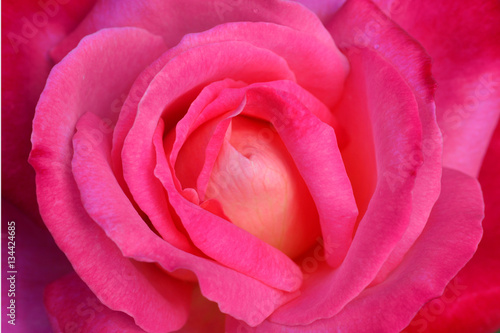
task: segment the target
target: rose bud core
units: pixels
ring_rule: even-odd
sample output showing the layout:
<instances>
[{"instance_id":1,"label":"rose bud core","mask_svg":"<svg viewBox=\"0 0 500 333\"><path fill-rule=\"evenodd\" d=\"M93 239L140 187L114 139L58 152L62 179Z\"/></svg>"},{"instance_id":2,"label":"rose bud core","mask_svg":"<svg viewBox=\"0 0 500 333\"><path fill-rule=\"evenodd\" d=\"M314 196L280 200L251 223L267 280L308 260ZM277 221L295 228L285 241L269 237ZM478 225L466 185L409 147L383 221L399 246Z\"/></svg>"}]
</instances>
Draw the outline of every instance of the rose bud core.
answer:
<instances>
[{"instance_id":1,"label":"rose bud core","mask_svg":"<svg viewBox=\"0 0 500 333\"><path fill-rule=\"evenodd\" d=\"M270 123L254 118L241 115L231 119L213 167L204 193L200 194L201 207L206 206L209 201L212 206L216 200L221 211L212 211L264 241L280 250L292 258L296 257L306 251L315 241L320 234L319 219L317 209L306 185L279 135ZM187 179L190 167L189 152L197 150L193 146L199 144L201 134L194 132L180 151L175 167L179 180ZM202 189L198 187L199 195Z\"/></svg>"}]
</instances>

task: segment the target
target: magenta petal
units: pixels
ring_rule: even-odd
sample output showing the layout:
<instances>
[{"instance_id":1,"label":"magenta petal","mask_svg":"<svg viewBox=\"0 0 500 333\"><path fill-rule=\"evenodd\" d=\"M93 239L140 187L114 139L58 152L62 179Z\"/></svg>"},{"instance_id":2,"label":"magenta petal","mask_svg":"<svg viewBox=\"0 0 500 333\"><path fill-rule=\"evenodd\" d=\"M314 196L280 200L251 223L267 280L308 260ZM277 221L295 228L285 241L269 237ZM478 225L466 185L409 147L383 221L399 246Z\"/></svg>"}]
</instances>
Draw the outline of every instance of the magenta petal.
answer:
<instances>
[{"instance_id":1,"label":"magenta petal","mask_svg":"<svg viewBox=\"0 0 500 333\"><path fill-rule=\"evenodd\" d=\"M112 201L118 195L122 196L124 192L111 190L110 184L116 184L113 174L109 172L110 168L108 159L110 150L108 146L110 139L109 135L98 142L92 141L92 133L99 131L99 127L102 121L92 113L87 113L80 118L77 127L77 132L73 139L74 150L73 163L73 172L81 194L82 203L92 218L98 221L105 219L110 215L109 209L121 209L104 201L100 196L104 195ZM164 272L157 269L150 269L150 272L146 272L147 267L140 267L140 271L145 275L146 279L137 276L135 290L138 295L133 299L122 298L113 308L128 313L135 318L137 324L145 329L159 330L159 328L174 330L183 326L187 318L190 287L168 276ZM141 246L131 240L127 242L130 247ZM162 313L162 316L151 316L150 313Z\"/></svg>"},{"instance_id":2,"label":"magenta petal","mask_svg":"<svg viewBox=\"0 0 500 333\"><path fill-rule=\"evenodd\" d=\"M474 256L448 285L442 296L426 304L419 312L405 331L419 333L423 331L437 333L497 332L500 328L500 245L498 241L500 237L500 175L498 168L500 157L500 123L496 129L481 168L479 179L483 192L485 205L485 217L482 224L484 231L483 237Z\"/></svg>"},{"instance_id":3,"label":"magenta petal","mask_svg":"<svg viewBox=\"0 0 500 333\"><path fill-rule=\"evenodd\" d=\"M374 5L367 1L350 1L337 13L332 21L328 26L338 45L344 49L347 54L356 53L358 48L366 48L375 52L398 70L403 79L413 92L417 101L420 120L422 124L422 142L423 164L418 171L412 196L413 207L410 222L405 233L382 268L374 283L382 281L392 269L396 267L423 229L433 205L439 195L440 189L442 146L441 134L437 124L433 99L434 83L430 71L430 60L423 48L390 20ZM391 177L395 182L399 181L400 176L419 162L417 156L411 154L401 163L399 172ZM358 122L351 121L356 127Z\"/></svg>"},{"instance_id":4,"label":"magenta petal","mask_svg":"<svg viewBox=\"0 0 500 333\"><path fill-rule=\"evenodd\" d=\"M248 89L246 94L247 100L243 113L261 117L271 122L277 131L288 150L307 186L318 210L322 232L325 240L325 247L329 249L326 260L333 266L338 266L343 260L351 243L354 224L357 214L357 210L351 187L338 148L334 130L316 117L294 96L285 92L263 87Z\"/></svg>"},{"instance_id":5,"label":"magenta petal","mask_svg":"<svg viewBox=\"0 0 500 333\"><path fill-rule=\"evenodd\" d=\"M80 131L75 136L75 152L74 167L84 203L88 212L99 226L92 224L80 227L79 234L86 236L87 232L97 235L103 235L108 242L114 245L110 239L114 241L124 256L143 262L156 262L164 269L170 272L178 270L190 270L196 274L203 294L207 298L218 303L221 310L254 326L260 323L278 307L294 296L277 290L249 277L209 260L192 255L176 248L152 232L140 217L117 182L111 169L109 161L109 151L110 139L104 140L97 144L89 139L87 132L98 126L95 115L89 113L84 116L79 124ZM149 297L154 296L147 292L148 284L136 282L144 278L130 271L128 267L114 256L114 248L103 248L101 253L110 261L102 266L113 272L117 272L116 279L125 278L121 285L127 293L116 298L120 306L109 306L115 309L123 306L136 307L139 297ZM149 311L147 318L140 318L148 321L144 322L135 317L136 323L142 327L154 325L165 320L170 316L151 316ZM175 280L162 273L161 278L169 282L162 288L169 288L171 282L173 287ZM141 294L135 296L135 300L126 301L131 293L137 291L138 287L144 288ZM150 306L166 305L170 298L146 304ZM182 290L171 290L172 301L174 302ZM96 242L102 246L109 245L99 238ZM122 289L114 288L108 291L116 293ZM163 285L155 276L154 284ZM177 301L187 300L178 297ZM177 321L183 318L173 318ZM103 229L108 237L104 236ZM173 312L178 313L179 309Z\"/></svg>"},{"instance_id":6,"label":"magenta petal","mask_svg":"<svg viewBox=\"0 0 500 333\"><path fill-rule=\"evenodd\" d=\"M99 227L91 220L82 206L79 192L71 173L72 137L77 119L89 109L101 115L112 122L113 118L110 108L114 99L122 92L127 90L135 76L146 64L151 62L157 51L163 49L163 41L143 30L126 28L105 30L83 40L79 46L54 69L39 103L34 123L33 148L30 161L37 172L38 195L41 213L47 226L61 249L67 256L78 274L98 296L104 304L114 309L137 310L133 315L140 326L151 327L157 325L160 318L148 316L137 303L142 297L149 299L159 297L159 291L155 289L141 271L137 269L130 260L124 258L120 252ZM90 139L94 143L103 139L106 127L91 133ZM113 80L103 80L103 77L110 78L114 76ZM73 93L68 94L67 89L74 89ZM94 89L97 84L103 89Z\"/></svg>"},{"instance_id":7,"label":"magenta petal","mask_svg":"<svg viewBox=\"0 0 500 333\"><path fill-rule=\"evenodd\" d=\"M80 332L84 333L97 332L121 332L144 333L145 331L140 328L134 323L133 319L122 312L112 310L103 305L82 280L75 274L71 274L60 279L47 286L45 293L45 305L53 328L55 332Z\"/></svg>"},{"instance_id":8,"label":"magenta petal","mask_svg":"<svg viewBox=\"0 0 500 333\"><path fill-rule=\"evenodd\" d=\"M126 136L121 154L124 177L134 199L142 210L148 215L154 216L160 209L166 206L162 184L154 175L154 169L156 165L155 153L152 144L154 132L159 119L163 116L166 124L173 126L183 116L183 112L195 98L202 88L211 83L228 78L238 81L252 82L269 81L280 79L296 80L293 74L290 70L285 60L270 51L258 48L243 42L224 42L205 45L190 49L175 56L169 62L167 57L178 52L174 48L159 61L168 61L152 80L146 92L135 110L137 114L132 126ZM116 137L115 145L119 143L120 137ZM121 152L117 148L114 157ZM123 132L128 124L123 124ZM205 59L212 59L208 63Z\"/></svg>"},{"instance_id":9,"label":"magenta petal","mask_svg":"<svg viewBox=\"0 0 500 333\"><path fill-rule=\"evenodd\" d=\"M474 254L482 234L481 222L483 215L483 205L481 191L477 181L462 173L446 168L443 172L442 194L434 206L428 222L422 233L405 257L400 266L391 273L388 279L376 286L367 289L351 302L338 314L332 318L319 320L307 326L288 327L275 324L268 321L253 329L228 317L226 327L229 333L242 331L271 333L276 332L330 332L333 327L339 331L352 332L399 332L407 325L423 303L442 293L447 283ZM449 223L451 218L455 223Z\"/></svg>"},{"instance_id":10,"label":"magenta petal","mask_svg":"<svg viewBox=\"0 0 500 333\"><path fill-rule=\"evenodd\" d=\"M161 122L155 134L154 141L156 151L157 163L155 174L162 182L169 195L169 199L194 243L203 252L218 262L235 270L255 278L275 288L288 291L295 291L300 287L302 276L299 268L293 261L280 251L226 220L205 210L201 207L188 201L179 193L174 184L171 169L168 164L163 146L163 122Z\"/></svg>"},{"instance_id":11,"label":"magenta petal","mask_svg":"<svg viewBox=\"0 0 500 333\"><path fill-rule=\"evenodd\" d=\"M105 0L97 3L93 9L77 29L60 44L54 52L55 59L60 59L68 52L86 35L108 27L140 27L162 36L169 47L176 45L186 34L207 30L219 24L230 22L269 22L290 27L296 30L307 33L321 41L331 43L331 37L325 29L320 20L312 13L300 5L292 2L272 0L258 0L250 2L239 0L186 0L181 3L175 0L155 0L145 3L132 0Z\"/></svg>"},{"instance_id":12,"label":"magenta petal","mask_svg":"<svg viewBox=\"0 0 500 333\"><path fill-rule=\"evenodd\" d=\"M272 321L283 324L307 324L320 318L327 318L334 315L371 283L404 233L409 223L411 211L412 192L419 162L403 172L398 168L408 156L415 156L417 162L421 161L421 128L416 101L412 92L395 69L373 52L364 49L351 56L352 72L346 83L345 100L339 107L352 107L372 120L373 138L365 135L364 140L373 140L377 161L377 186L364 217L360 222L354 238L344 261L334 272L313 275L308 285L304 286L301 296L276 311L271 318ZM392 177L398 177L398 181L394 182Z\"/></svg>"},{"instance_id":13,"label":"magenta petal","mask_svg":"<svg viewBox=\"0 0 500 333\"><path fill-rule=\"evenodd\" d=\"M438 84L436 92L436 104L439 126L443 133L444 144L443 157L443 165L452 168L460 170L473 176L477 176L489 141L500 115L500 45L498 41L500 34L500 4L495 0L476 1L472 0L463 1L445 0L438 3L431 1L377 1L403 29L422 44L433 60L433 74Z\"/></svg>"}]
</instances>

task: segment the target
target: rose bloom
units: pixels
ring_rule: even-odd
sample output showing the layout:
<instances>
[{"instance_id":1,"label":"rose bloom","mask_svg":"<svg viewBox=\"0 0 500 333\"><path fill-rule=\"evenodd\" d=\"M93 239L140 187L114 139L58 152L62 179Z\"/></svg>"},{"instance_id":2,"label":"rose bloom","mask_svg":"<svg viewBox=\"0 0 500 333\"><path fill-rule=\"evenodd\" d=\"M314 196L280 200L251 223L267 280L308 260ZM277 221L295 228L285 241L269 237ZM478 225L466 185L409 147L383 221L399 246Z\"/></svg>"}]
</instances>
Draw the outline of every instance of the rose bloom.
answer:
<instances>
[{"instance_id":1,"label":"rose bloom","mask_svg":"<svg viewBox=\"0 0 500 333\"><path fill-rule=\"evenodd\" d=\"M500 191L500 126L500 4L497 0L469 1L350 0L346 1L202 0L98 1L41 0L37 1L3 1L2 88L3 274L16 267L15 296L7 296L11 285L3 280L2 329L12 332L481 332L500 330ZM6 253L8 235L15 241L15 255ZM6 306L15 298L14 312Z\"/></svg>"}]
</instances>

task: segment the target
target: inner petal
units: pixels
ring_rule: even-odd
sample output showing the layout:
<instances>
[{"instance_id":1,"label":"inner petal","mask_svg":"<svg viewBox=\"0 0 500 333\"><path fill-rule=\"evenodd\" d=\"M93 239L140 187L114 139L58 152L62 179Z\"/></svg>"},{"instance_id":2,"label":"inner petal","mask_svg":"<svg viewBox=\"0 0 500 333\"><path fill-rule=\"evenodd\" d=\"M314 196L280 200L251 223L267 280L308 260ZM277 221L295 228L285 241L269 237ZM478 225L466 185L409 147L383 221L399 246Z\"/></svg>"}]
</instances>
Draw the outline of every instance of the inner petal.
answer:
<instances>
[{"instance_id":1,"label":"inner petal","mask_svg":"<svg viewBox=\"0 0 500 333\"><path fill-rule=\"evenodd\" d=\"M304 252L313 244L320 233L319 219L316 207L307 187L282 141L272 126L267 122L243 116L233 118L212 171L208 185L205 200L216 199L221 205L225 215L236 225L244 229L293 258Z\"/></svg>"}]
</instances>

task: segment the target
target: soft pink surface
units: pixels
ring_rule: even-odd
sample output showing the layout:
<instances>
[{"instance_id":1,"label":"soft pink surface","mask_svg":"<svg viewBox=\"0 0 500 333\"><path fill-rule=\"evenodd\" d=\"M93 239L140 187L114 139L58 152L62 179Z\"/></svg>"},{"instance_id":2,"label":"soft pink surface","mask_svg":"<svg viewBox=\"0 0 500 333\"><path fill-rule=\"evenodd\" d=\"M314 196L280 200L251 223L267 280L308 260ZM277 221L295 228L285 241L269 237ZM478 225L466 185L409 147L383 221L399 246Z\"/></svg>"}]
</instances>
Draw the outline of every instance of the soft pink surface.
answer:
<instances>
[{"instance_id":1,"label":"soft pink surface","mask_svg":"<svg viewBox=\"0 0 500 333\"><path fill-rule=\"evenodd\" d=\"M440 295L449 281L471 257L481 236L482 198L475 177L498 117L497 71L492 69L500 50L488 40L499 33L492 22L499 11L499 5L469 6L473 17L491 13L475 34L487 36L483 40L447 21L446 28L433 23L451 10L447 7L402 3L413 13L395 10L394 4L380 1L383 8L427 48L436 61L437 97L437 119L444 132L444 165L464 172L445 169L441 177L441 141L433 101L434 87L425 50L368 0L352 0L338 11L336 1L327 9L311 2L325 20L336 12L328 27L340 49L348 56L349 66L316 17L295 3L276 1L237 4L227 1L154 1L150 4L101 0L79 27L52 52L59 61L86 34L108 26L134 26L144 28L108 28L84 39L52 72L36 110L31 161L36 170L40 210L46 225L84 283L75 276L62 279L47 289L47 306L54 328L71 325L76 319L84 330L123 329L158 331L179 329L188 321L192 284L172 277L199 282L201 293L227 315L226 329L268 332L287 330L330 331L332 326L347 330L401 331L425 302ZM209 195L212 172L219 170L218 157L233 160L229 143L238 149L237 123L230 119L240 113L273 123L316 205L327 257L312 275L302 275L301 268L283 253L227 220L237 217L227 208L231 203ZM497 264L494 222L498 222L493 181L498 160L494 145L482 172L488 213L485 238L475 259L451 283L470 286L439 320L427 320L432 302L417 316L410 329L425 325L437 331L450 330L450 319L458 315L466 318L455 328L490 329L499 327L497 270L485 267ZM105 304L93 323L82 319L80 299L93 292L97 297L92 304ZM456 31L469 45L456 52L459 42L430 39L434 34L414 22L426 22L444 36ZM204 30L220 23L224 24L199 34L187 35L178 46L164 52L186 33ZM463 20L470 18L460 3L453 8ZM17 178L22 172L30 182L26 168L9 168ZM186 157L195 154L199 157L190 165ZM477 270L486 273L479 280L474 276ZM13 154L22 159L23 149ZM22 197L12 191L13 201ZM335 106L333 115L325 108ZM470 60L479 50L478 60ZM267 34L278 38L260 38Z\"/></svg>"},{"instance_id":2,"label":"soft pink surface","mask_svg":"<svg viewBox=\"0 0 500 333\"><path fill-rule=\"evenodd\" d=\"M163 46L163 41L140 29L125 28L103 31L84 40L76 50L53 70L45 91L37 107L37 114L34 125L33 148L30 161L37 171L38 195L41 215L56 241L73 265L74 269L104 303L112 308L132 311L137 323L145 327L153 327L166 324L158 317L151 318L142 303L153 298L162 298L160 294L133 263L122 256L118 249L89 217L81 204L80 194L71 173L72 137L76 121L80 115L90 109L112 121L114 115L109 110L114 98L127 89L133 79L139 72ZM91 148L103 139L103 132L95 131L101 136L90 135ZM112 74L122 76L116 80L103 82L102 75L112 78ZM120 56L107 57L105 52L113 52L113 49L128 52L118 52ZM68 94L60 89L60 84L69 89L75 89L73 94ZM95 91L94 87L98 81L103 89ZM56 130L47 124L57 125ZM143 52L147 47L151 52ZM88 96L92 96L90 104Z\"/></svg>"},{"instance_id":3,"label":"soft pink surface","mask_svg":"<svg viewBox=\"0 0 500 333\"><path fill-rule=\"evenodd\" d=\"M432 207L440 192L442 140L436 120L433 96L435 85L430 72L430 60L425 52L416 41L410 38L374 5L367 1L350 1L336 15L328 27L339 46L349 55L359 53L359 48L368 49L376 53L395 68L412 91L418 106L418 114L420 119L422 131L422 151L423 163L418 170L412 197L412 211L409 225L403 236L380 271L374 283L382 281L392 269L398 265L424 227ZM421 162L419 156L413 153L404 157L395 173L387 173L383 175L393 185L401 182L404 175ZM349 113L353 105L346 105L346 108L339 108L338 112L344 112L348 129L352 128L357 122L349 118ZM356 127L352 136L361 134ZM374 31L366 28L375 25ZM350 147L358 154L358 149ZM350 155L347 162L350 167ZM354 179L360 176L353 174ZM344 28L349 25L349 29Z\"/></svg>"},{"instance_id":4,"label":"soft pink surface","mask_svg":"<svg viewBox=\"0 0 500 333\"><path fill-rule=\"evenodd\" d=\"M413 37L419 41L433 59L433 75L437 82L436 101L437 119L444 138L443 165L460 170L475 177L479 172L489 141L499 119L500 111L500 39L500 2L493 0L469 1L459 1L448 0L437 3L433 1L387 1L380 0L379 5L390 14L392 19L399 24Z\"/></svg>"},{"instance_id":5,"label":"soft pink surface","mask_svg":"<svg viewBox=\"0 0 500 333\"><path fill-rule=\"evenodd\" d=\"M449 169L444 169L441 195L432 211L428 222L422 233L397 269L393 271L385 281L364 291L337 315L329 319L319 320L306 327L292 327L278 325L268 321L253 329L229 317L226 321L226 331L237 332L245 329L249 332L301 332L305 330L317 332L330 332L332 327L349 332L396 332L402 330L410 321L423 302L442 292L449 281L472 256L477 248L469 244L478 244L482 234L481 221L483 217L483 205L480 187L476 180L462 173ZM448 223L451 218L455 223Z\"/></svg>"},{"instance_id":6,"label":"soft pink surface","mask_svg":"<svg viewBox=\"0 0 500 333\"><path fill-rule=\"evenodd\" d=\"M127 26L140 27L162 36L169 47L176 45L186 34L208 30L219 24L230 22L268 22L290 27L295 30L304 32L321 41L331 44L331 36L324 29L318 17L300 5L292 2L275 0L260 0L248 2L244 1L225 0L211 1L189 0L179 2L175 0L156 0L145 2L139 2L132 0L103 0L98 2L94 8L73 33L68 36L53 52L56 58L61 58L70 50L75 47L81 38L102 28Z\"/></svg>"},{"instance_id":7,"label":"soft pink surface","mask_svg":"<svg viewBox=\"0 0 500 333\"><path fill-rule=\"evenodd\" d=\"M110 138L95 146L92 154L87 153L86 148L89 144L84 141L87 136L84 132L75 136L75 148L80 147L75 153L73 165L79 188L82 192L85 207L96 222L117 245L125 256L144 262L156 262L165 270L172 272L178 269L193 271L197 276L202 292L207 298L217 302L222 312L230 313L246 321L252 325L256 325L272 312L275 308L267 308L256 313L249 309L256 309L256 305L266 301L273 302L274 306L278 306L287 300L288 296L251 278L206 259L198 257L182 251L174 247L154 234L143 222L139 215L132 206L116 181L110 167L109 158ZM82 118L80 127L87 123L95 128L99 123L97 118L89 112ZM153 321L166 320L166 318L150 316ZM91 164L95 168L88 169L84 166ZM170 278L164 274L163 278L168 282ZM160 304L154 303L149 306L157 306ZM120 306L126 306L131 304L124 303Z\"/></svg>"},{"instance_id":8,"label":"soft pink surface","mask_svg":"<svg viewBox=\"0 0 500 333\"><path fill-rule=\"evenodd\" d=\"M500 247L498 241L500 234L500 175L498 168L500 157L500 127L498 124L482 165L479 179L483 192L485 204L485 218L482 224L484 229L484 235L474 256L450 283L445 290L442 296L430 302L422 308L405 331L418 333L423 332L455 332L459 333L476 332L495 332L500 330Z\"/></svg>"},{"instance_id":9,"label":"soft pink surface","mask_svg":"<svg viewBox=\"0 0 500 333\"><path fill-rule=\"evenodd\" d=\"M316 274L305 284L301 297L286 305L273 314L271 320L278 323L299 324L307 324L317 319L330 317L334 315L371 283L388 256L401 237L408 225L411 212L411 195L417 170L420 164L413 165L411 169L401 175L402 182L390 182L386 175L398 175L398 167L410 153L417 157L421 156L421 132L416 103L411 90L406 86L397 72L377 55L367 50L363 50L351 57L352 70L345 87L353 87L353 92L346 90L346 94L356 94L356 100L351 100L351 104L355 102L359 112L366 112L372 121L377 168L379 176L376 189L366 212L358 227L353 241L341 266L335 271ZM326 252L332 249L325 245ZM365 86L364 82L372 83Z\"/></svg>"},{"instance_id":10,"label":"soft pink surface","mask_svg":"<svg viewBox=\"0 0 500 333\"><path fill-rule=\"evenodd\" d=\"M437 2L429 0L419 1L397 0L373 0L385 13L423 46L432 59L432 73L438 85L436 93L436 107L437 119L444 138L443 162L445 166L463 171L477 177L490 138L499 118L500 111L500 45L497 41L500 37L500 5L497 0L461 1L448 0ZM341 5L346 2L342 0L334 1L298 0L318 14L326 25L330 24ZM372 21L358 30L360 40L377 39L382 22L375 16Z\"/></svg>"}]
</instances>

